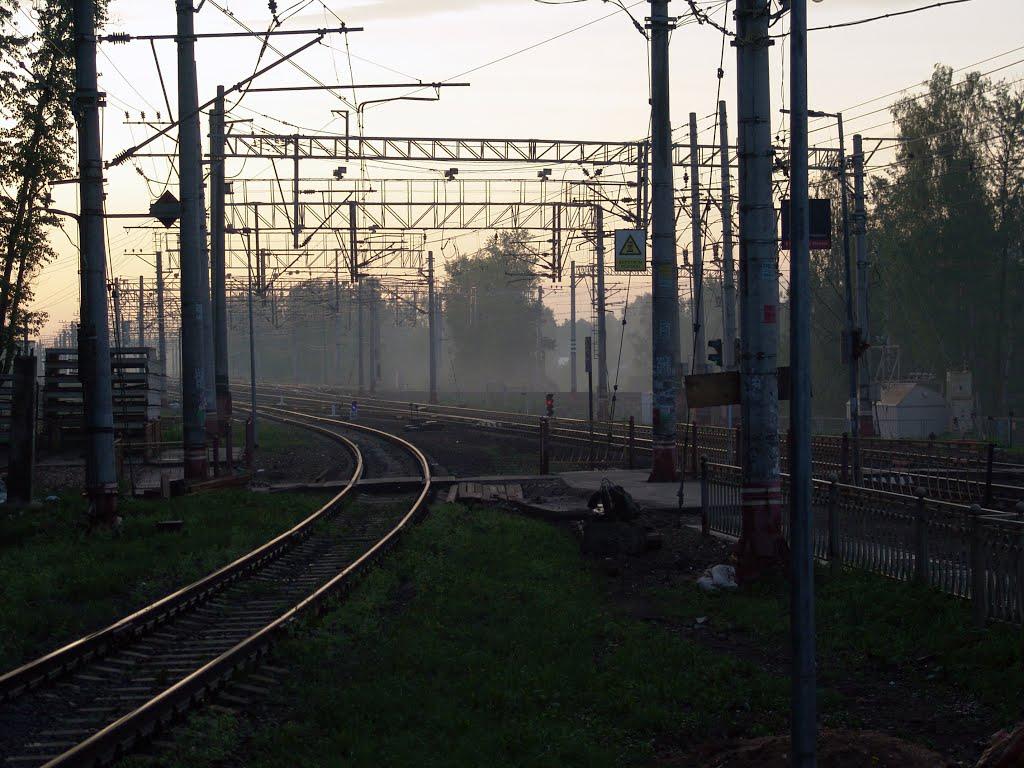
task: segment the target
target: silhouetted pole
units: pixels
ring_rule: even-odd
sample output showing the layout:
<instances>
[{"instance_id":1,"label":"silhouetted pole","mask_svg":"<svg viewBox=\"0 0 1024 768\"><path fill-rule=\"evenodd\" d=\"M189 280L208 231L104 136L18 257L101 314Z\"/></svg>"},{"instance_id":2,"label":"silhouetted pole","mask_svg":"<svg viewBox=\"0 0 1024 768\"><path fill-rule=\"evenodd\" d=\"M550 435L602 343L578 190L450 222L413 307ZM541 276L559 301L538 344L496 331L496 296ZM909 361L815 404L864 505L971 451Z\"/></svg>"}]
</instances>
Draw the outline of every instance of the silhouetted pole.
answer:
<instances>
[{"instance_id":1,"label":"silhouetted pole","mask_svg":"<svg viewBox=\"0 0 1024 768\"><path fill-rule=\"evenodd\" d=\"M224 86L218 86L215 106L211 113L210 138L211 171L210 176L211 195L210 218L211 223L212 303L214 326L214 355L216 400L220 434L227 436L230 430L232 407L229 377L226 288L225 229L225 197L226 193L225 172L225 113Z\"/></svg>"},{"instance_id":2,"label":"silhouetted pole","mask_svg":"<svg viewBox=\"0 0 1024 768\"><path fill-rule=\"evenodd\" d=\"M598 418L603 420L608 418L608 376L607 353L605 271L605 255L603 218L603 208L599 205L594 207L594 212L596 271L595 282L597 310L597 349L598 371Z\"/></svg>"},{"instance_id":3,"label":"silhouetted pole","mask_svg":"<svg viewBox=\"0 0 1024 768\"><path fill-rule=\"evenodd\" d=\"M435 287L434 258L433 251L428 251L427 271L428 293L428 302L427 310L428 314L429 358L429 403L438 403L437 380L437 334L438 330L436 326Z\"/></svg>"},{"instance_id":4,"label":"silhouetted pole","mask_svg":"<svg viewBox=\"0 0 1024 768\"><path fill-rule=\"evenodd\" d=\"M842 113L836 113L839 143L839 172L842 225L842 244L844 260L846 327L849 349L848 382L849 425L852 451L854 482L859 485L862 479L860 455L858 385L859 378L858 365L859 334L856 326L854 304L854 287L851 260L846 156Z\"/></svg>"},{"instance_id":5,"label":"silhouetted pole","mask_svg":"<svg viewBox=\"0 0 1024 768\"><path fill-rule=\"evenodd\" d=\"M165 321L164 314L164 287L162 251L158 250L155 252L156 266L157 352L163 383L161 394L161 404L166 404L167 398L167 380L168 376Z\"/></svg>"},{"instance_id":6,"label":"silhouetted pole","mask_svg":"<svg viewBox=\"0 0 1024 768\"><path fill-rule=\"evenodd\" d=\"M719 121L721 172L723 298L723 368L727 371L736 370L736 290L734 270L732 218L732 198L730 172L727 113L726 101L719 101ZM732 406L729 406L731 416Z\"/></svg>"},{"instance_id":7,"label":"silhouetted pole","mask_svg":"<svg viewBox=\"0 0 1024 768\"><path fill-rule=\"evenodd\" d=\"M744 582L757 579L763 569L779 567L784 544L782 534L777 381L778 349L778 251L772 180L773 150L772 146L769 67L769 0L738 0L736 14L739 192L739 264L740 268L742 455L743 480L741 533L738 548L738 577Z\"/></svg>"},{"instance_id":8,"label":"silhouetted pole","mask_svg":"<svg viewBox=\"0 0 1024 768\"><path fill-rule=\"evenodd\" d=\"M791 713L792 765L796 768L813 768L816 764L816 707L814 583L811 492L811 378L808 155L807 64L807 31L806 0L792 0L790 31L790 151L791 209L790 296L791 315L790 342L791 385L790 416L791 451L790 466L791 483L790 494L792 684Z\"/></svg>"},{"instance_id":9,"label":"silhouetted pole","mask_svg":"<svg viewBox=\"0 0 1024 768\"><path fill-rule=\"evenodd\" d=\"M78 342L79 372L82 380L86 439L86 490L92 514L99 520L112 521L117 511L117 483L114 443L111 361L109 343L106 272L106 247L104 238L103 179L100 143L99 107L105 103L105 96L98 91L96 65L95 12L93 0L74 0L75 61L75 114L78 132L80 195L79 236L81 256L81 300Z\"/></svg>"},{"instance_id":10,"label":"silhouetted pole","mask_svg":"<svg viewBox=\"0 0 1024 768\"><path fill-rule=\"evenodd\" d=\"M145 300L144 277L139 275L139 294L137 311L138 341L139 347L145 347L144 318L144 306Z\"/></svg>"},{"instance_id":11,"label":"silhouetted pole","mask_svg":"<svg viewBox=\"0 0 1024 768\"><path fill-rule=\"evenodd\" d=\"M675 25L668 15L668 0L651 0L651 15L649 23L651 44L652 238L652 387L653 397L652 462L651 481L671 482L676 480L676 403L679 351L678 284L676 255L669 86L669 32Z\"/></svg>"},{"instance_id":12,"label":"silhouetted pole","mask_svg":"<svg viewBox=\"0 0 1024 768\"><path fill-rule=\"evenodd\" d=\"M570 391L575 394L578 390L577 373L577 344L576 321L576 275L575 260L570 262Z\"/></svg>"},{"instance_id":13,"label":"silhouetted pole","mask_svg":"<svg viewBox=\"0 0 1024 768\"><path fill-rule=\"evenodd\" d=\"M201 197L200 133L194 52L193 6L191 0L176 0L178 61L179 131L179 168L181 211L180 230L181 322L184 470L186 480L203 480L207 478L206 429L207 404L204 335L204 312L209 302L204 296L201 220L203 216Z\"/></svg>"},{"instance_id":14,"label":"silhouetted pole","mask_svg":"<svg viewBox=\"0 0 1024 768\"><path fill-rule=\"evenodd\" d=\"M704 315L703 276L703 250L701 224L699 175L699 151L697 139L697 116L692 111L689 116L691 205L693 290L692 300L693 338L693 373L702 374L708 372L707 360L706 335L703 320Z\"/></svg>"},{"instance_id":15,"label":"silhouetted pole","mask_svg":"<svg viewBox=\"0 0 1024 768\"><path fill-rule=\"evenodd\" d=\"M856 250L857 281L857 305L858 345L855 351L858 357L860 434L864 436L874 436L874 431L870 369L863 357L869 345L868 296L868 254L866 232L866 214L864 178L864 156L861 135L857 134L853 138L854 200L854 212L853 216Z\"/></svg>"}]
</instances>

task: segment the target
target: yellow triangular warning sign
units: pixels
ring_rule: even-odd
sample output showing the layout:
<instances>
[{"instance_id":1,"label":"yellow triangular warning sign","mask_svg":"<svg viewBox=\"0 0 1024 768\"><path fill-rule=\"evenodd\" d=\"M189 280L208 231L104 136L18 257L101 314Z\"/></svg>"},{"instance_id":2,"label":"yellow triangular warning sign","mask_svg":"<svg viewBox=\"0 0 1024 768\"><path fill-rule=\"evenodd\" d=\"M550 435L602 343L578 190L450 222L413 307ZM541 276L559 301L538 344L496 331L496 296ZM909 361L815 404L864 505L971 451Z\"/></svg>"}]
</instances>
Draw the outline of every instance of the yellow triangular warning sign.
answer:
<instances>
[{"instance_id":1,"label":"yellow triangular warning sign","mask_svg":"<svg viewBox=\"0 0 1024 768\"><path fill-rule=\"evenodd\" d=\"M642 255L641 251L633 236L628 234L619 252L619 255L624 256L638 256Z\"/></svg>"}]
</instances>

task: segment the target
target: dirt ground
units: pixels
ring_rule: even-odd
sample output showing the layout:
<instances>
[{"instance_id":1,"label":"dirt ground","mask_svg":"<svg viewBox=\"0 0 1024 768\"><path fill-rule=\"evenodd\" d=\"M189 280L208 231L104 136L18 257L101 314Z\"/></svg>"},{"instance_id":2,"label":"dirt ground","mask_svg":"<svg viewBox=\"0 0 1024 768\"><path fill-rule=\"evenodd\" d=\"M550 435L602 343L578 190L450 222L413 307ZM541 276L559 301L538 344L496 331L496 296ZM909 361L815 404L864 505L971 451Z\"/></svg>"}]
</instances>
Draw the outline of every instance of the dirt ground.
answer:
<instances>
[{"instance_id":1,"label":"dirt ground","mask_svg":"<svg viewBox=\"0 0 1024 768\"><path fill-rule=\"evenodd\" d=\"M819 735L817 761L820 768L897 768L943 768L951 764L941 756L925 748L880 733L867 731L846 731L825 729ZM684 755L669 757L657 762L659 768L688 768L695 765L704 768L790 768L790 743L788 737L777 736L753 739L727 745L707 745Z\"/></svg>"},{"instance_id":2,"label":"dirt ground","mask_svg":"<svg viewBox=\"0 0 1024 768\"><path fill-rule=\"evenodd\" d=\"M857 677L830 684L842 697L846 712L867 729L851 737L842 731L830 731L819 766L951 766L972 765L998 726L972 697L945 688L923 690L911 679L911 671L879 659L861 669ZM716 537L704 537L692 526L698 519L681 517L673 513L644 512L639 522L660 535L664 546L639 556L607 558L595 563L607 575L609 595L631 615L669 628L720 653L728 653L778 675L788 675L789 643L766 637L755 637L707 622L683 621L665 616L650 595L658 589L681 586L695 588L694 581L711 565L731 562L733 543ZM717 763L713 751L697 762L665 763L669 765L760 766L788 765L785 758L788 742L777 740L755 740L722 752ZM939 757L915 745L915 741L931 744L943 754ZM876 737L884 733L900 735L906 742L891 736ZM828 662L819 658L819 666Z\"/></svg>"}]
</instances>

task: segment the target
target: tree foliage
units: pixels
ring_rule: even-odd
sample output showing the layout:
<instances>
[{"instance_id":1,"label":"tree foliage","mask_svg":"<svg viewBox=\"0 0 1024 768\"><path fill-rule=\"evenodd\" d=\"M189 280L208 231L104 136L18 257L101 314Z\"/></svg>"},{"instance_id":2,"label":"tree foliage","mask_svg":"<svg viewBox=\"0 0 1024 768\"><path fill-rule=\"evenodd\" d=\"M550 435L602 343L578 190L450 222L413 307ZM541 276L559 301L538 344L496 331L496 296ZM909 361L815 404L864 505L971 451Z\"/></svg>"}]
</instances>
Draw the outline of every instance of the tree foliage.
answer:
<instances>
[{"instance_id":1,"label":"tree foliage","mask_svg":"<svg viewBox=\"0 0 1024 768\"><path fill-rule=\"evenodd\" d=\"M876 328L900 345L904 369L928 371L941 377L946 370L966 368L972 371L986 410L1006 408L1004 366L1012 350L1011 307L1019 305L1022 232L1020 209L1021 186L1024 181L1024 91L989 81L975 73L955 83L951 68L940 66L935 69L925 95L902 99L892 110L901 138L895 161L884 176L874 179L870 235L874 245L874 276L877 280L872 302Z\"/></svg>"},{"instance_id":2,"label":"tree foliage","mask_svg":"<svg viewBox=\"0 0 1024 768\"><path fill-rule=\"evenodd\" d=\"M448 276L444 301L445 326L454 347L455 365L460 386L466 389L500 386L523 387L547 386L541 379L541 348L553 344L538 343L541 328L550 311L537 304L539 281L535 276L509 275L510 265L523 264L528 247L525 236L520 232L504 232L495 235L476 253L450 261L446 266Z\"/></svg>"},{"instance_id":3,"label":"tree foliage","mask_svg":"<svg viewBox=\"0 0 1024 768\"><path fill-rule=\"evenodd\" d=\"M74 77L73 3L69 0L49 0L38 5L31 17L16 0L0 0L0 46L4 47L0 63L0 112L5 120L0 130L0 354L7 370L16 338L22 333L38 329L45 316L29 309L33 294L33 279L42 267L56 256L48 236L59 220L46 212L50 188L56 180L74 177L73 103ZM97 23L102 22L105 2L98 2ZM35 26L27 33L22 30L23 23Z\"/></svg>"}]
</instances>

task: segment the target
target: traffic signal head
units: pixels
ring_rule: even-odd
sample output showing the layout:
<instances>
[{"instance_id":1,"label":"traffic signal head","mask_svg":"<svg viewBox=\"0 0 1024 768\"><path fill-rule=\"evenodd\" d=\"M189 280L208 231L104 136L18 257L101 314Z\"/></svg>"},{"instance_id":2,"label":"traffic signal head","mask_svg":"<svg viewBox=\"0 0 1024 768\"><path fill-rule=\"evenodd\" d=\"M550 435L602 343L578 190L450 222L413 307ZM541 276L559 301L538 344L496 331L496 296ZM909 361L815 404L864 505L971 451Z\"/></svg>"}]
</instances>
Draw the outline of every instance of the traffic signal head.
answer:
<instances>
[{"instance_id":1,"label":"traffic signal head","mask_svg":"<svg viewBox=\"0 0 1024 768\"><path fill-rule=\"evenodd\" d=\"M551 392L545 395L546 414L549 418L554 415L554 396Z\"/></svg>"},{"instance_id":2,"label":"traffic signal head","mask_svg":"<svg viewBox=\"0 0 1024 768\"><path fill-rule=\"evenodd\" d=\"M708 355L708 361L722 367L723 365L723 354L722 356L723 343L721 339L713 339L708 341L708 347L714 351Z\"/></svg>"}]
</instances>

